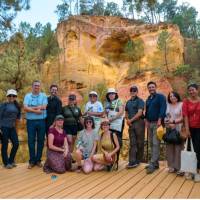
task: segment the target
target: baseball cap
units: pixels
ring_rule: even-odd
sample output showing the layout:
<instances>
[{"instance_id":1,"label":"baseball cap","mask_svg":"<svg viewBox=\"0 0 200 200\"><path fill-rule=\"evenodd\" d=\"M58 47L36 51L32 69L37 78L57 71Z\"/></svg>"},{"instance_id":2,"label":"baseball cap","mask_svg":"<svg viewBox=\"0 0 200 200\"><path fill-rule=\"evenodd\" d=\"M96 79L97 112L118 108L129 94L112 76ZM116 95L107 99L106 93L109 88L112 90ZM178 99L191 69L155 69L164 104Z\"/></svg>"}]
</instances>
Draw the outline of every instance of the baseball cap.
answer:
<instances>
[{"instance_id":1,"label":"baseball cap","mask_svg":"<svg viewBox=\"0 0 200 200\"><path fill-rule=\"evenodd\" d=\"M63 115L58 115L55 117L55 121L60 119L64 120L64 119Z\"/></svg>"},{"instance_id":2,"label":"baseball cap","mask_svg":"<svg viewBox=\"0 0 200 200\"><path fill-rule=\"evenodd\" d=\"M135 91L135 92L138 91L138 87L134 85L132 87L131 85L130 92Z\"/></svg>"},{"instance_id":3,"label":"baseball cap","mask_svg":"<svg viewBox=\"0 0 200 200\"><path fill-rule=\"evenodd\" d=\"M97 92L93 91L92 91L88 94L90 95L94 95L98 96Z\"/></svg>"},{"instance_id":4,"label":"baseball cap","mask_svg":"<svg viewBox=\"0 0 200 200\"><path fill-rule=\"evenodd\" d=\"M6 94L6 96L13 95L17 96L17 91L13 89L9 89Z\"/></svg>"},{"instance_id":5,"label":"baseball cap","mask_svg":"<svg viewBox=\"0 0 200 200\"><path fill-rule=\"evenodd\" d=\"M76 100L76 95L72 94L71 93L68 97L69 100Z\"/></svg>"}]
</instances>

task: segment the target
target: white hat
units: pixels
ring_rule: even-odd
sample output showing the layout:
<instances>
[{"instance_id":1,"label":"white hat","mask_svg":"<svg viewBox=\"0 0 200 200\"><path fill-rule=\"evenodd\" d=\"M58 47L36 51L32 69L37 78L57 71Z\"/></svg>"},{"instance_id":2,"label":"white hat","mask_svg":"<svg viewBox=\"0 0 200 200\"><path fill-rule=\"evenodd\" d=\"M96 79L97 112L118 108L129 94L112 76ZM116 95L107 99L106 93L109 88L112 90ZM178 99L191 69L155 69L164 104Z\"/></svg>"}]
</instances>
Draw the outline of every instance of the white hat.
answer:
<instances>
[{"instance_id":1,"label":"white hat","mask_svg":"<svg viewBox=\"0 0 200 200\"><path fill-rule=\"evenodd\" d=\"M93 91L92 90L89 94L89 95L93 95L91 94L98 96L97 92Z\"/></svg>"},{"instance_id":2,"label":"white hat","mask_svg":"<svg viewBox=\"0 0 200 200\"><path fill-rule=\"evenodd\" d=\"M117 93L117 92L114 88L110 88L107 90L107 94L110 93Z\"/></svg>"},{"instance_id":3,"label":"white hat","mask_svg":"<svg viewBox=\"0 0 200 200\"><path fill-rule=\"evenodd\" d=\"M17 91L13 89L9 89L7 92L6 96L13 95L17 96Z\"/></svg>"}]
</instances>

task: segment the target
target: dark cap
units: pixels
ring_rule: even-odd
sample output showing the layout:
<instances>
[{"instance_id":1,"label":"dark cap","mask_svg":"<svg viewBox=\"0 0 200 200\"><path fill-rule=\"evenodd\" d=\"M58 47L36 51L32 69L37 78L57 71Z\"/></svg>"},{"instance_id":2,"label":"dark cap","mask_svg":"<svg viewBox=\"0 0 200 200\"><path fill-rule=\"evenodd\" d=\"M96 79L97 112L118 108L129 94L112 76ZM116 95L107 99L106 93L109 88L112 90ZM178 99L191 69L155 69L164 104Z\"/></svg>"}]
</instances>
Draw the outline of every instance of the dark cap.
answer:
<instances>
[{"instance_id":1,"label":"dark cap","mask_svg":"<svg viewBox=\"0 0 200 200\"><path fill-rule=\"evenodd\" d=\"M71 93L68 97L69 100L76 100L76 95L72 94Z\"/></svg>"},{"instance_id":2,"label":"dark cap","mask_svg":"<svg viewBox=\"0 0 200 200\"><path fill-rule=\"evenodd\" d=\"M55 117L55 121L60 119L64 120L64 119L63 115L58 115Z\"/></svg>"},{"instance_id":3,"label":"dark cap","mask_svg":"<svg viewBox=\"0 0 200 200\"><path fill-rule=\"evenodd\" d=\"M130 88L130 92L135 91L135 92L138 91L138 87L134 85Z\"/></svg>"}]
</instances>

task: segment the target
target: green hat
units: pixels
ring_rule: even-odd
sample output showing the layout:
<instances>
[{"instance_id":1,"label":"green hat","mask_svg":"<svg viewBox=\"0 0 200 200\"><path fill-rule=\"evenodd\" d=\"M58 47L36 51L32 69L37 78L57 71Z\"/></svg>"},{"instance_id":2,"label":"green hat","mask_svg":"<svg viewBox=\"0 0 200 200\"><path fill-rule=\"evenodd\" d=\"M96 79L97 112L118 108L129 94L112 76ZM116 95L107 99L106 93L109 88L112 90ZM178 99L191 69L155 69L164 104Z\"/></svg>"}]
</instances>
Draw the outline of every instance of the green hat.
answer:
<instances>
[{"instance_id":1,"label":"green hat","mask_svg":"<svg viewBox=\"0 0 200 200\"><path fill-rule=\"evenodd\" d=\"M64 120L64 119L63 115L58 115L55 117L55 121L60 119Z\"/></svg>"}]
</instances>

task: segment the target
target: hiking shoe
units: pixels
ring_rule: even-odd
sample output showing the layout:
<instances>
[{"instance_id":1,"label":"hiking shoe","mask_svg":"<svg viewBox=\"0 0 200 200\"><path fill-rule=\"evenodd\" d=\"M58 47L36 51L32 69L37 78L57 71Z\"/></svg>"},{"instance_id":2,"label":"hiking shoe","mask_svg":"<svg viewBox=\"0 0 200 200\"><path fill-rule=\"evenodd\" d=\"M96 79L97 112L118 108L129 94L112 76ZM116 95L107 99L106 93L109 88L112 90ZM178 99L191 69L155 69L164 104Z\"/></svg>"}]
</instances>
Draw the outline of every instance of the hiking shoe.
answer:
<instances>
[{"instance_id":1,"label":"hiking shoe","mask_svg":"<svg viewBox=\"0 0 200 200\"><path fill-rule=\"evenodd\" d=\"M128 165L126 165L126 168L129 169L137 167L137 166L140 164L136 161L132 163L128 163Z\"/></svg>"},{"instance_id":2,"label":"hiking shoe","mask_svg":"<svg viewBox=\"0 0 200 200\"><path fill-rule=\"evenodd\" d=\"M37 162L36 165L40 168L44 167L43 166L41 162Z\"/></svg>"},{"instance_id":3,"label":"hiking shoe","mask_svg":"<svg viewBox=\"0 0 200 200\"><path fill-rule=\"evenodd\" d=\"M26 168L31 169L35 166L33 163L29 163L28 167Z\"/></svg>"},{"instance_id":4,"label":"hiking shoe","mask_svg":"<svg viewBox=\"0 0 200 200\"><path fill-rule=\"evenodd\" d=\"M8 164L4 166L6 167L4 168L8 169L12 169L14 167L10 164Z\"/></svg>"},{"instance_id":5,"label":"hiking shoe","mask_svg":"<svg viewBox=\"0 0 200 200\"><path fill-rule=\"evenodd\" d=\"M152 174L157 168L152 165L148 165L150 166L146 169L146 173L148 174Z\"/></svg>"},{"instance_id":6,"label":"hiking shoe","mask_svg":"<svg viewBox=\"0 0 200 200\"><path fill-rule=\"evenodd\" d=\"M17 165L14 161L11 165L13 166L11 167L17 167Z\"/></svg>"}]
</instances>

